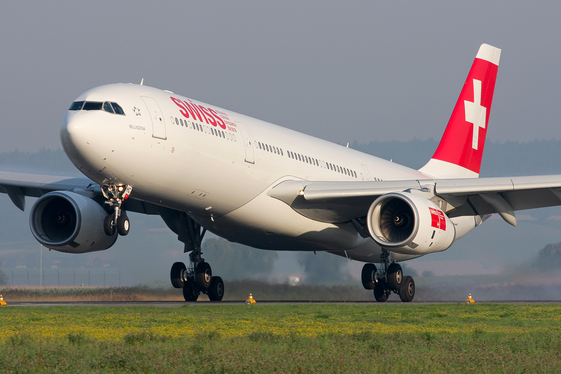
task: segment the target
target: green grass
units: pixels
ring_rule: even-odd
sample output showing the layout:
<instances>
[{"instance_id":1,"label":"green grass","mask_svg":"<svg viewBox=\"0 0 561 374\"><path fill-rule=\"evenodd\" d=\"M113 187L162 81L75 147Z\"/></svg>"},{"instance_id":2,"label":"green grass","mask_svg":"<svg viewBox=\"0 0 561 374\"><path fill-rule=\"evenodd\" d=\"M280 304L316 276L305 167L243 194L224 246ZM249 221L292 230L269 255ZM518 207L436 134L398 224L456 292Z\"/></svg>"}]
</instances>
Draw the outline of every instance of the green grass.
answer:
<instances>
[{"instance_id":1,"label":"green grass","mask_svg":"<svg viewBox=\"0 0 561 374\"><path fill-rule=\"evenodd\" d=\"M202 373L231 372L434 372L440 373L461 372L561 372L561 305L457 304L453 305L371 304L311 304L263 305L259 303L255 306L235 305L202 305L173 308L135 307L8 307L0 309L0 372L161 372Z\"/></svg>"}]
</instances>

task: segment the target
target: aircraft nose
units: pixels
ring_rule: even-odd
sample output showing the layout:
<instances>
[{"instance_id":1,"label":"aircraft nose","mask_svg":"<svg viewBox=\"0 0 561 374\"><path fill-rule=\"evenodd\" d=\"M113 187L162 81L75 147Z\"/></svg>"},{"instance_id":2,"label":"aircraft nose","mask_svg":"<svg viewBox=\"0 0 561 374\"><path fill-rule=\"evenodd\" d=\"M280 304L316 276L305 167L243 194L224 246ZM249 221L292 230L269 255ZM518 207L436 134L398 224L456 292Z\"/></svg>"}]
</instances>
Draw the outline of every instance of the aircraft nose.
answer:
<instances>
[{"instance_id":1,"label":"aircraft nose","mask_svg":"<svg viewBox=\"0 0 561 374\"><path fill-rule=\"evenodd\" d=\"M84 128L83 122L78 118L77 113L68 112L64 118L62 126L60 135L63 148L68 152L67 148L78 148L78 145L82 143L80 140L84 131L83 126Z\"/></svg>"},{"instance_id":2,"label":"aircraft nose","mask_svg":"<svg viewBox=\"0 0 561 374\"><path fill-rule=\"evenodd\" d=\"M69 111L66 115L63 121L60 135L62 147L72 162L79 168L89 164L96 158L92 151L90 143L91 144L93 125L84 112L75 112Z\"/></svg>"}]
</instances>

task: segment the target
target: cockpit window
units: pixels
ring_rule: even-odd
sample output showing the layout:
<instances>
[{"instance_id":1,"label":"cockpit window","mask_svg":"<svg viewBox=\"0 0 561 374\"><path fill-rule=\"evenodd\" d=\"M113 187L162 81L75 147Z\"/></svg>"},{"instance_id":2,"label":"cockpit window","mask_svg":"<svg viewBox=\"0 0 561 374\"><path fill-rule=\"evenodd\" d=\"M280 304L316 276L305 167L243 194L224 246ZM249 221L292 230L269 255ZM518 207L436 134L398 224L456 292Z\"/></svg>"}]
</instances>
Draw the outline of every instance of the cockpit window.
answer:
<instances>
[{"instance_id":1,"label":"cockpit window","mask_svg":"<svg viewBox=\"0 0 561 374\"><path fill-rule=\"evenodd\" d=\"M114 102L108 102L86 101L77 101L73 102L69 110L73 111L86 110L88 111L93 110L102 110L112 114L125 115L124 111L120 105Z\"/></svg>"},{"instance_id":2,"label":"cockpit window","mask_svg":"<svg viewBox=\"0 0 561 374\"><path fill-rule=\"evenodd\" d=\"M126 115L121 107L121 106L114 102L111 103L111 104L113 108L115 113L121 115Z\"/></svg>"},{"instance_id":3,"label":"cockpit window","mask_svg":"<svg viewBox=\"0 0 561 374\"><path fill-rule=\"evenodd\" d=\"M103 110L110 113L114 113L114 111L112 107L110 102L104 102L103 106Z\"/></svg>"},{"instance_id":4,"label":"cockpit window","mask_svg":"<svg viewBox=\"0 0 561 374\"><path fill-rule=\"evenodd\" d=\"M76 111L81 110L84 103L84 101L76 101L75 103L74 101L69 109L69 110Z\"/></svg>"},{"instance_id":5,"label":"cockpit window","mask_svg":"<svg viewBox=\"0 0 561 374\"><path fill-rule=\"evenodd\" d=\"M102 108L102 102L86 101L82 109L87 111L92 110L101 110Z\"/></svg>"}]
</instances>

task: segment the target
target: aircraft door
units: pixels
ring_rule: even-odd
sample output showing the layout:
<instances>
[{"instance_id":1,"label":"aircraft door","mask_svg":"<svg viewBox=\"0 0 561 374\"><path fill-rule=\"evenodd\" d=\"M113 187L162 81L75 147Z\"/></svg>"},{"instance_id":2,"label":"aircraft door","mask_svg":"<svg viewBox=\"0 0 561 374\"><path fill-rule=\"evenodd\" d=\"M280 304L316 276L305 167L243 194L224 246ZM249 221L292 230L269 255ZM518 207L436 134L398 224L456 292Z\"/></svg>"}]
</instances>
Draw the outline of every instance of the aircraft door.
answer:
<instances>
[{"instance_id":1,"label":"aircraft door","mask_svg":"<svg viewBox=\"0 0 561 374\"><path fill-rule=\"evenodd\" d=\"M254 141L248 128L240 123L239 121L236 121L237 128L240 130L240 134L243 139L245 151L245 162L253 164L255 163L254 152Z\"/></svg>"},{"instance_id":2,"label":"aircraft door","mask_svg":"<svg viewBox=\"0 0 561 374\"><path fill-rule=\"evenodd\" d=\"M370 174L366 165L362 164L362 166L364 173L364 177L362 177L362 172L361 174L362 180L368 180L368 181L372 180L372 178Z\"/></svg>"},{"instance_id":3,"label":"aircraft door","mask_svg":"<svg viewBox=\"0 0 561 374\"><path fill-rule=\"evenodd\" d=\"M145 103L148 109L152 123L153 131L153 137L165 140L167 139L164 118L159 106L156 101L156 100L151 97L141 96L142 99Z\"/></svg>"}]
</instances>

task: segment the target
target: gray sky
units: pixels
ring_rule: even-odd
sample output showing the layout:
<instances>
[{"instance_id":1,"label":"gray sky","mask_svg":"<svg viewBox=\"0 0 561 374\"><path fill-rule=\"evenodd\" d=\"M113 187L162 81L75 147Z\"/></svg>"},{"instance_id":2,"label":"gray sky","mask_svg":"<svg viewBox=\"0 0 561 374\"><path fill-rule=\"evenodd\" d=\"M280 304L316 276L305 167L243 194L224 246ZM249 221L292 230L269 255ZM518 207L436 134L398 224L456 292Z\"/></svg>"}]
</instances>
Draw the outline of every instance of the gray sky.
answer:
<instances>
[{"instance_id":1,"label":"gray sky","mask_svg":"<svg viewBox=\"0 0 561 374\"><path fill-rule=\"evenodd\" d=\"M538 138L561 138L561 128L557 114L560 100L561 32L561 2L493 1L364 2L294 1L273 2L251 1L219 2L172 1L158 2L138 1L54 2L3 1L0 9L0 109L2 113L0 151L58 149L60 122L73 99L86 90L102 84L145 80L145 84L165 89L336 142L385 140L440 137L480 44L485 42L503 49L489 132L490 139L523 141Z\"/></svg>"}]
</instances>

